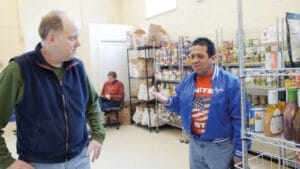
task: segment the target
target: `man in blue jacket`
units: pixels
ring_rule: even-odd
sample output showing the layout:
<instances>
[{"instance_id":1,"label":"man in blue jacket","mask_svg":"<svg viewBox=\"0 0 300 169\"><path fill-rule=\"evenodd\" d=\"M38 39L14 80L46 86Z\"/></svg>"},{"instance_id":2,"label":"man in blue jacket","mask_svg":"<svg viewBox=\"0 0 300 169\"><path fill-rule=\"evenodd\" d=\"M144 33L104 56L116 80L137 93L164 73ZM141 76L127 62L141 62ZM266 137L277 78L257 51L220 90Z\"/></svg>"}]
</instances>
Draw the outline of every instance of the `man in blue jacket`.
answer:
<instances>
[{"instance_id":1,"label":"man in blue jacket","mask_svg":"<svg viewBox=\"0 0 300 169\"><path fill-rule=\"evenodd\" d=\"M192 66L194 72L186 76L177 86L175 96L168 97L161 91L152 93L160 102L164 103L166 108L173 113L180 114L183 128L190 137L190 169L229 169L232 160L237 163L242 161L241 119L240 84L239 79L235 76L223 70L214 64L215 54L215 48L213 42L206 38L197 38L192 44L191 50ZM247 99L247 110L250 105Z\"/></svg>"},{"instance_id":2,"label":"man in blue jacket","mask_svg":"<svg viewBox=\"0 0 300 169\"><path fill-rule=\"evenodd\" d=\"M52 11L42 18L39 28L39 33L41 40L33 51L27 52L19 56L12 59L9 64L0 74L0 164L0 169L54 169L58 168L69 169L79 168L84 169L90 169L90 157L93 161L99 157L105 136L104 128L101 122L99 105L98 104L98 96L88 78L82 62L76 58L77 49L80 45L78 37L79 35L79 28L75 21L62 11ZM9 152L4 141L2 129L5 127L14 108L16 112L17 138L17 147L18 159L14 159ZM91 131L91 137L89 140L86 122L90 125Z\"/></svg>"}]
</instances>

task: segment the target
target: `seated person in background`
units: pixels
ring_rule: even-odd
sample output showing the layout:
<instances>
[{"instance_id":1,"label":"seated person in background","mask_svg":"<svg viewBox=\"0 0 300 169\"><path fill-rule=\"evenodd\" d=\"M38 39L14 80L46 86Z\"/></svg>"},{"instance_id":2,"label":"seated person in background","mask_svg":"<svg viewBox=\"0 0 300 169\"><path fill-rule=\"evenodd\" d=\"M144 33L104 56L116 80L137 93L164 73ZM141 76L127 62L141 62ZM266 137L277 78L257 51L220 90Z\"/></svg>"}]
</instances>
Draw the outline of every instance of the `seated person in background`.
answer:
<instances>
[{"instance_id":1,"label":"seated person in background","mask_svg":"<svg viewBox=\"0 0 300 169\"><path fill-rule=\"evenodd\" d=\"M117 77L117 76L116 72L112 71L110 71L107 76L108 76L108 80L105 83L102 89L99 100L101 109L102 111L106 111L111 110L112 107L120 107L120 103L123 102L124 96L124 86L122 82L116 79Z\"/></svg>"}]
</instances>

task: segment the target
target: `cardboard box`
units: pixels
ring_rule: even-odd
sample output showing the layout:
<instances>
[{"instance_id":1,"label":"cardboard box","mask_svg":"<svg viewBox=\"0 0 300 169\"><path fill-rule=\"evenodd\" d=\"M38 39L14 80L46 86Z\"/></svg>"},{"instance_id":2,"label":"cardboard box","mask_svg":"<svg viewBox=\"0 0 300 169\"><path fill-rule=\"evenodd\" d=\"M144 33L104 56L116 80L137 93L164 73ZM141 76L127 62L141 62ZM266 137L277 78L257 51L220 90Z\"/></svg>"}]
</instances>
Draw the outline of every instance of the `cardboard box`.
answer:
<instances>
[{"instance_id":1,"label":"cardboard box","mask_svg":"<svg viewBox=\"0 0 300 169\"><path fill-rule=\"evenodd\" d=\"M120 112L119 113L119 121L120 121L122 125L129 125L131 124L131 120L130 107L128 106L129 107L124 107L124 109Z\"/></svg>"},{"instance_id":2,"label":"cardboard box","mask_svg":"<svg viewBox=\"0 0 300 169\"><path fill-rule=\"evenodd\" d=\"M153 45L157 47L160 47L161 33L162 28L161 25L151 24L149 26L149 31L148 33L147 44L145 45L149 46L153 46Z\"/></svg>"},{"instance_id":3,"label":"cardboard box","mask_svg":"<svg viewBox=\"0 0 300 169\"><path fill-rule=\"evenodd\" d=\"M120 111L118 115L119 115L119 121L121 124L122 125L131 125L131 120L130 107L128 106L126 107L124 107L122 111ZM109 116L111 117L109 118L113 121L117 120L116 119L116 114L114 113L107 114L105 117L104 113L102 113L102 120L103 124L105 124L108 117Z\"/></svg>"}]
</instances>

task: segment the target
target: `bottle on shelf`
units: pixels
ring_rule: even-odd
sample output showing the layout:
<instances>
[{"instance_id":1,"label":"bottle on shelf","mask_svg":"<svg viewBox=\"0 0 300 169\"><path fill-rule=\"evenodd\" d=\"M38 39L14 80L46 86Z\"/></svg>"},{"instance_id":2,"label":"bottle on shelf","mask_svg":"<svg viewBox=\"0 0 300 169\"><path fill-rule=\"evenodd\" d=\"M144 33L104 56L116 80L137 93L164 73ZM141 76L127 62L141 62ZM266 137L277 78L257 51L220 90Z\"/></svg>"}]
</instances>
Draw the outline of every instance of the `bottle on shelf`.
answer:
<instances>
[{"instance_id":1,"label":"bottle on shelf","mask_svg":"<svg viewBox=\"0 0 300 169\"><path fill-rule=\"evenodd\" d=\"M297 110L297 102L296 104L297 96L297 89L295 88L288 88L287 91L288 91L288 95L287 104L284 111L283 118L283 134L284 138L288 140L292 140L293 138L293 119Z\"/></svg>"},{"instance_id":2,"label":"bottle on shelf","mask_svg":"<svg viewBox=\"0 0 300 169\"><path fill-rule=\"evenodd\" d=\"M294 117L293 122L293 132L294 142L298 144L300 144L300 88L297 92L298 99L297 103L298 101L298 108L297 112Z\"/></svg>"},{"instance_id":3,"label":"bottle on shelf","mask_svg":"<svg viewBox=\"0 0 300 169\"><path fill-rule=\"evenodd\" d=\"M263 95L259 96L259 106L264 107L266 107L267 103L267 97Z\"/></svg>"},{"instance_id":4,"label":"bottle on shelf","mask_svg":"<svg viewBox=\"0 0 300 169\"><path fill-rule=\"evenodd\" d=\"M278 106L280 110L280 111L283 115L284 111L286 104L286 91L283 87L282 89L278 89Z\"/></svg>"},{"instance_id":5,"label":"bottle on shelf","mask_svg":"<svg viewBox=\"0 0 300 169\"><path fill-rule=\"evenodd\" d=\"M297 94L298 101L297 99L298 106L298 109L296 114L293 120L293 131L294 141L296 144L300 144L300 89L298 89ZM296 151L296 157L295 155L296 161L300 163L300 152L300 146L298 147L299 151Z\"/></svg>"},{"instance_id":6,"label":"bottle on shelf","mask_svg":"<svg viewBox=\"0 0 300 169\"><path fill-rule=\"evenodd\" d=\"M280 135L282 132L282 114L279 109L278 104L278 95L277 90L268 90L268 104L264 118L264 132L265 136L272 137Z\"/></svg>"}]
</instances>

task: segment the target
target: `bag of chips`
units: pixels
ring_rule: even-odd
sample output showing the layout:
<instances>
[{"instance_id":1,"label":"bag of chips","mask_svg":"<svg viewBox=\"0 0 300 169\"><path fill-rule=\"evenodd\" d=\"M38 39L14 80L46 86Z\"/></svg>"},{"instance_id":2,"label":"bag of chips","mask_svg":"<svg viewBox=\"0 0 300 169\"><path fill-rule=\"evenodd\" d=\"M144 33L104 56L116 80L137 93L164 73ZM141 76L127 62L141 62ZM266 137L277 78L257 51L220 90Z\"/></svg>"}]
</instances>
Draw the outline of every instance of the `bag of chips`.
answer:
<instances>
[{"instance_id":1,"label":"bag of chips","mask_svg":"<svg viewBox=\"0 0 300 169\"><path fill-rule=\"evenodd\" d=\"M287 34L287 39L289 58L290 62L288 63L286 63L286 67L300 67L300 14L290 13L286 13Z\"/></svg>"}]
</instances>

